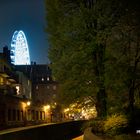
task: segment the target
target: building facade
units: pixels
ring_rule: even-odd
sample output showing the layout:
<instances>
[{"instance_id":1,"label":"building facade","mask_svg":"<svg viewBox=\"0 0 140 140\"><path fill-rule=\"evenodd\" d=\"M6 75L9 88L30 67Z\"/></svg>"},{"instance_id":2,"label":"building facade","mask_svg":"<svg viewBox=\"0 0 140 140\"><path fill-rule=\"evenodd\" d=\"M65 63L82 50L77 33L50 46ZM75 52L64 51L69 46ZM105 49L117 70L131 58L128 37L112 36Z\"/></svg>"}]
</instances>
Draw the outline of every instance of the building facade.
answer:
<instances>
[{"instance_id":1,"label":"building facade","mask_svg":"<svg viewBox=\"0 0 140 140\"><path fill-rule=\"evenodd\" d=\"M51 122L52 120L52 109L56 107L57 106L56 99L58 88L58 83L57 82L52 80L52 77L51 70L48 65L38 65L35 63L30 64L32 65L20 65L16 66L11 64L10 62L9 51L7 47L5 47L3 53L0 53L0 125L2 129L6 127L8 127L38 124L42 123Z\"/></svg>"},{"instance_id":2,"label":"building facade","mask_svg":"<svg viewBox=\"0 0 140 140\"><path fill-rule=\"evenodd\" d=\"M15 66L17 71L23 72L23 74L27 76L31 81L32 85L32 89L31 94L33 103L37 105L37 104L41 105L52 104L54 102L55 102L58 90L58 82L57 82L53 80L51 70L48 65L43 64L39 64L33 63L30 65L21 65Z\"/></svg>"}]
</instances>

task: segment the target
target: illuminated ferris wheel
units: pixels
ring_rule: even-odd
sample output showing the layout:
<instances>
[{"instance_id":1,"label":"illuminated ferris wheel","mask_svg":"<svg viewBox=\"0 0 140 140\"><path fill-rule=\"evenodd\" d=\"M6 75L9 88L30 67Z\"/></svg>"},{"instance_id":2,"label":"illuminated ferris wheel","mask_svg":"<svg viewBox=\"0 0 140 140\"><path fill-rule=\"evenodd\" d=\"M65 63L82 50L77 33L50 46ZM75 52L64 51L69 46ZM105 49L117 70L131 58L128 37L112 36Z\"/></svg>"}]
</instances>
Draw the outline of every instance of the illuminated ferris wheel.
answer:
<instances>
[{"instance_id":1,"label":"illuminated ferris wheel","mask_svg":"<svg viewBox=\"0 0 140 140\"><path fill-rule=\"evenodd\" d=\"M30 65L30 60L29 51L28 44L26 38L26 37L23 31L19 30L21 31L15 31L12 38L11 45L11 60L14 65Z\"/></svg>"}]
</instances>

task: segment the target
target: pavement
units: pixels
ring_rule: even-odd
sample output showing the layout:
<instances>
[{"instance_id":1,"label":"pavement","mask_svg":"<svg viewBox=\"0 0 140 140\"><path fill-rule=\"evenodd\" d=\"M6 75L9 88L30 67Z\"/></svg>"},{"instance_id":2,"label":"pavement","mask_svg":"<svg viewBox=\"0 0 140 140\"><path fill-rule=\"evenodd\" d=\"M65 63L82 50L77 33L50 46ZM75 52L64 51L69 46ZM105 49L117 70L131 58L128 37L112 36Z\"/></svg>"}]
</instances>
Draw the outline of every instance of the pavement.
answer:
<instances>
[{"instance_id":1,"label":"pavement","mask_svg":"<svg viewBox=\"0 0 140 140\"><path fill-rule=\"evenodd\" d=\"M88 128L84 131L84 135L82 135L71 140L103 140L101 138L95 135L91 132L91 128Z\"/></svg>"},{"instance_id":2,"label":"pavement","mask_svg":"<svg viewBox=\"0 0 140 140\"><path fill-rule=\"evenodd\" d=\"M83 140L83 135L80 136L73 139L71 140Z\"/></svg>"},{"instance_id":3,"label":"pavement","mask_svg":"<svg viewBox=\"0 0 140 140\"><path fill-rule=\"evenodd\" d=\"M84 132L84 139L82 140L103 140L103 139L97 136L92 133L91 128L87 128Z\"/></svg>"}]
</instances>

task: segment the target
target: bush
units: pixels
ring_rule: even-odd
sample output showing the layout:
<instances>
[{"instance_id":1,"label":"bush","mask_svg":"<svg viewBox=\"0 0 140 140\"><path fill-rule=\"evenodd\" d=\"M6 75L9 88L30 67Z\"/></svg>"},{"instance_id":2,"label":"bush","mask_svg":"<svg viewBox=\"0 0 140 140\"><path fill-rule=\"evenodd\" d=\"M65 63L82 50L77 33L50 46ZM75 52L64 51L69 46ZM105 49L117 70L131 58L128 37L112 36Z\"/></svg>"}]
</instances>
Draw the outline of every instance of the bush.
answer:
<instances>
[{"instance_id":1,"label":"bush","mask_svg":"<svg viewBox=\"0 0 140 140\"><path fill-rule=\"evenodd\" d=\"M126 129L128 125L128 121L125 115L119 114L114 114L116 115L109 116L105 122L104 126L104 130L107 135L111 135L111 136L123 133L125 129Z\"/></svg>"},{"instance_id":2,"label":"bush","mask_svg":"<svg viewBox=\"0 0 140 140\"><path fill-rule=\"evenodd\" d=\"M118 135L114 137L114 140L132 140L129 136L129 135L124 134L122 135Z\"/></svg>"},{"instance_id":3,"label":"bush","mask_svg":"<svg viewBox=\"0 0 140 140\"><path fill-rule=\"evenodd\" d=\"M92 132L96 134L100 134L101 133L102 135L104 126L104 121L100 119L93 119L95 120L91 120L84 124L83 129L83 130L89 127L93 128L92 129Z\"/></svg>"},{"instance_id":4,"label":"bush","mask_svg":"<svg viewBox=\"0 0 140 140\"><path fill-rule=\"evenodd\" d=\"M94 122L93 120L92 127L92 132L96 134L103 134L104 132L104 120L95 120Z\"/></svg>"}]
</instances>

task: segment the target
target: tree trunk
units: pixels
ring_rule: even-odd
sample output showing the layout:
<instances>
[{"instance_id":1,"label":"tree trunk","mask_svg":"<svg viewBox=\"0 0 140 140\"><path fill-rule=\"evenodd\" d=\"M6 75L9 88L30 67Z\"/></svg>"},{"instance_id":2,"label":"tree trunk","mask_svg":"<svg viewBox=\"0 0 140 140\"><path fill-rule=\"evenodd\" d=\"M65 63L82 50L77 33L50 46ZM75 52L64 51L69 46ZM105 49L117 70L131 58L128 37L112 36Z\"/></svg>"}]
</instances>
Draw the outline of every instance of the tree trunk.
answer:
<instances>
[{"instance_id":1,"label":"tree trunk","mask_svg":"<svg viewBox=\"0 0 140 140\"><path fill-rule=\"evenodd\" d=\"M98 93L97 94L97 98L96 107L97 111L98 115L97 113L98 117L105 117L107 114L107 103L106 99L107 95L106 94L105 89L100 89Z\"/></svg>"},{"instance_id":2,"label":"tree trunk","mask_svg":"<svg viewBox=\"0 0 140 140\"><path fill-rule=\"evenodd\" d=\"M95 52L94 56L94 60L96 64L95 71L95 72L97 79L97 85L99 89L99 91L97 93L96 100L97 100L96 104L97 114L98 112L98 117L105 117L107 114L107 94L105 90L105 60L104 62L105 56L105 45L101 44L98 46L98 50Z\"/></svg>"}]
</instances>

